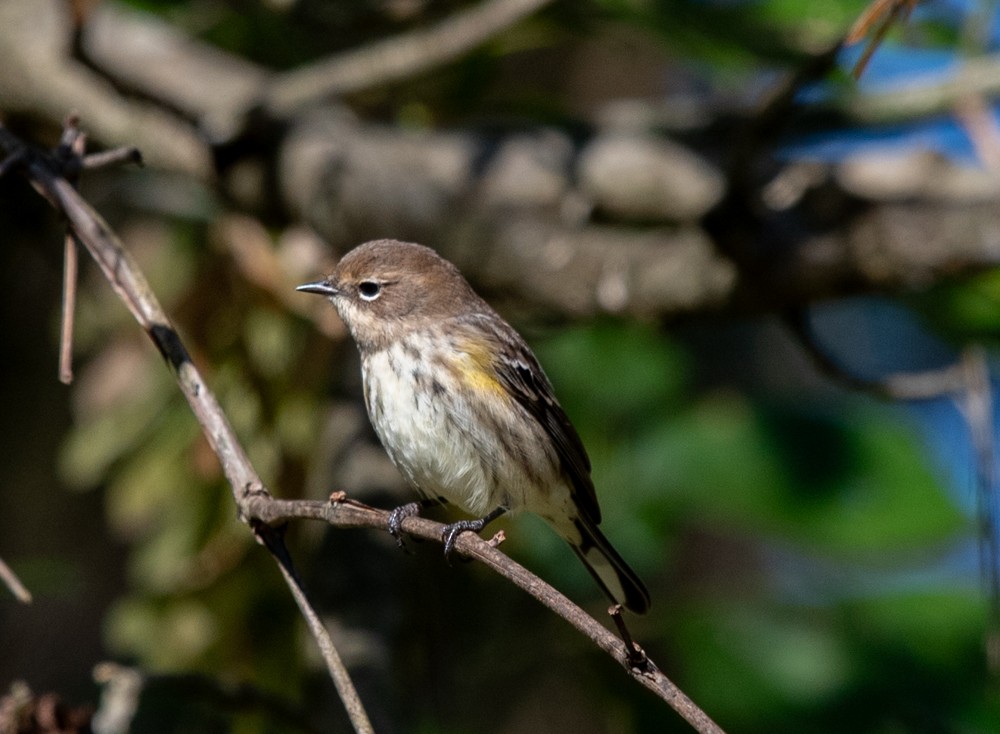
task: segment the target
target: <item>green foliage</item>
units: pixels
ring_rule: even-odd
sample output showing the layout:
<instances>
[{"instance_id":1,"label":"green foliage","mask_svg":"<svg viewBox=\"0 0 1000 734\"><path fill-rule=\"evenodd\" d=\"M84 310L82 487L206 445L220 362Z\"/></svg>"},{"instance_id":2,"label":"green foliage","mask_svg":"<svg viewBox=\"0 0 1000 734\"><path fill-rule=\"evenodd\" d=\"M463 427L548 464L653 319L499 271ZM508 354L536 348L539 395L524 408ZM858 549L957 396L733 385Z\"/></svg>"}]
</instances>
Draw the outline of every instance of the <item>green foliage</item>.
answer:
<instances>
[{"instance_id":1,"label":"green foliage","mask_svg":"<svg viewBox=\"0 0 1000 734\"><path fill-rule=\"evenodd\" d=\"M917 312L928 325L945 338L955 342L968 339L982 339L994 344L1000 334L1000 320L997 315L1000 311L1000 272L990 270L960 283L942 285L908 299Z\"/></svg>"}]
</instances>

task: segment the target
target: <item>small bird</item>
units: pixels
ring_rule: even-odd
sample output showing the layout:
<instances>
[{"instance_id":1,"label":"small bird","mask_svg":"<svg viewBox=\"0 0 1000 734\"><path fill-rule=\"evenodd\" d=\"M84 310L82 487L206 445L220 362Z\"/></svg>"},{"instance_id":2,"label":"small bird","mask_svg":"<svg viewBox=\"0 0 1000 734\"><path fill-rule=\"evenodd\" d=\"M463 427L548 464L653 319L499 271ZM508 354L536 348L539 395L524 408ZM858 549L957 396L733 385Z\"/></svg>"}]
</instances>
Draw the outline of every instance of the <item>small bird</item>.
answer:
<instances>
[{"instance_id":1,"label":"small bird","mask_svg":"<svg viewBox=\"0 0 1000 734\"><path fill-rule=\"evenodd\" d=\"M426 246L392 240L378 240L362 244L345 255L328 278L299 286L296 290L328 296L350 332L361 354L364 395L369 418L392 462L424 499L395 509L390 515L389 528L399 542L402 520L437 500L452 503L478 519L455 522L444 530L445 554L450 555L460 532L478 532L499 515L524 509L536 513L567 541L604 592L614 601L641 615L651 603L645 586L599 530L601 514L590 473L591 465L580 438L554 396L552 386L526 342L472 288L454 265Z\"/></svg>"}]
</instances>

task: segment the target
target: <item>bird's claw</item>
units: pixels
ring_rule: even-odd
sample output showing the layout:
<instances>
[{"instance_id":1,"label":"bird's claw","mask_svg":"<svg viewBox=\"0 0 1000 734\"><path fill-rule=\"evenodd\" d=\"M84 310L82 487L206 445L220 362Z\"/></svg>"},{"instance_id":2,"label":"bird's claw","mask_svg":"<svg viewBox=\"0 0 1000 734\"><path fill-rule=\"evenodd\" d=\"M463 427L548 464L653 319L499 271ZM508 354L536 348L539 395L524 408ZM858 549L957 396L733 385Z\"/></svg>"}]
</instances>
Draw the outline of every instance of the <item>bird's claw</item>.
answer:
<instances>
[{"instance_id":1,"label":"bird's claw","mask_svg":"<svg viewBox=\"0 0 1000 734\"><path fill-rule=\"evenodd\" d=\"M479 533L486 526L487 521L483 518L472 520L461 520L447 525L442 532L442 539L444 546L444 553L446 560L450 563L455 551L455 547L459 536L464 532L468 531Z\"/></svg>"},{"instance_id":2,"label":"bird's claw","mask_svg":"<svg viewBox=\"0 0 1000 734\"><path fill-rule=\"evenodd\" d=\"M390 534L396 541L397 545L400 549L407 550L402 535L402 523L407 518L419 515L421 507L421 503L415 501L396 507L390 511L387 522L388 530Z\"/></svg>"}]
</instances>

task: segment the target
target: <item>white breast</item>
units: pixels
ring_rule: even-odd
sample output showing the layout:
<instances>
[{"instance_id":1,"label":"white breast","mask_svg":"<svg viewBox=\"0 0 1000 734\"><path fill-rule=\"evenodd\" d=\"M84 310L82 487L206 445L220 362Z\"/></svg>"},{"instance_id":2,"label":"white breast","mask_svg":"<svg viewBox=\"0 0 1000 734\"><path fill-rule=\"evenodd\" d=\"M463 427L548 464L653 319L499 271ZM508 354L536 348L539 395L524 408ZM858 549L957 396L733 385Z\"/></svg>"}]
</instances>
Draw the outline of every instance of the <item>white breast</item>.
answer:
<instances>
[{"instance_id":1,"label":"white breast","mask_svg":"<svg viewBox=\"0 0 1000 734\"><path fill-rule=\"evenodd\" d=\"M500 504L495 481L491 478L487 459L478 451L472 436L461 428L463 421L453 414L460 406L446 400L432 389L432 378L426 367L414 369L401 344L389 348L367 356L365 390L369 416L389 456L408 481L427 497L441 497L475 515L485 514Z\"/></svg>"}]
</instances>

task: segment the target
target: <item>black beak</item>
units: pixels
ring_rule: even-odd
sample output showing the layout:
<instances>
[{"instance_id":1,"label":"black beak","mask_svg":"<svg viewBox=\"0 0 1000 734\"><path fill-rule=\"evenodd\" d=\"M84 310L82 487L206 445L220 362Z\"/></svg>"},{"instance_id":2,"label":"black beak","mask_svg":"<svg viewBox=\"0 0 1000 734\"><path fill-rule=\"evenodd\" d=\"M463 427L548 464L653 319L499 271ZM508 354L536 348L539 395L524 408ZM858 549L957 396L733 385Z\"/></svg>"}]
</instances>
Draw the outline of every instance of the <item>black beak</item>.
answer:
<instances>
[{"instance_id":1,"label":"black beak","mask_svg":"<svg viewBox=\"0 0 1000 734\"><path fill-rule=\"evenodd\" d=\"M321 280L297 286L296 290L301 292L312 293L331 297L336 295L340 292L326 280Z\"/></svg>"}]
</instances>

